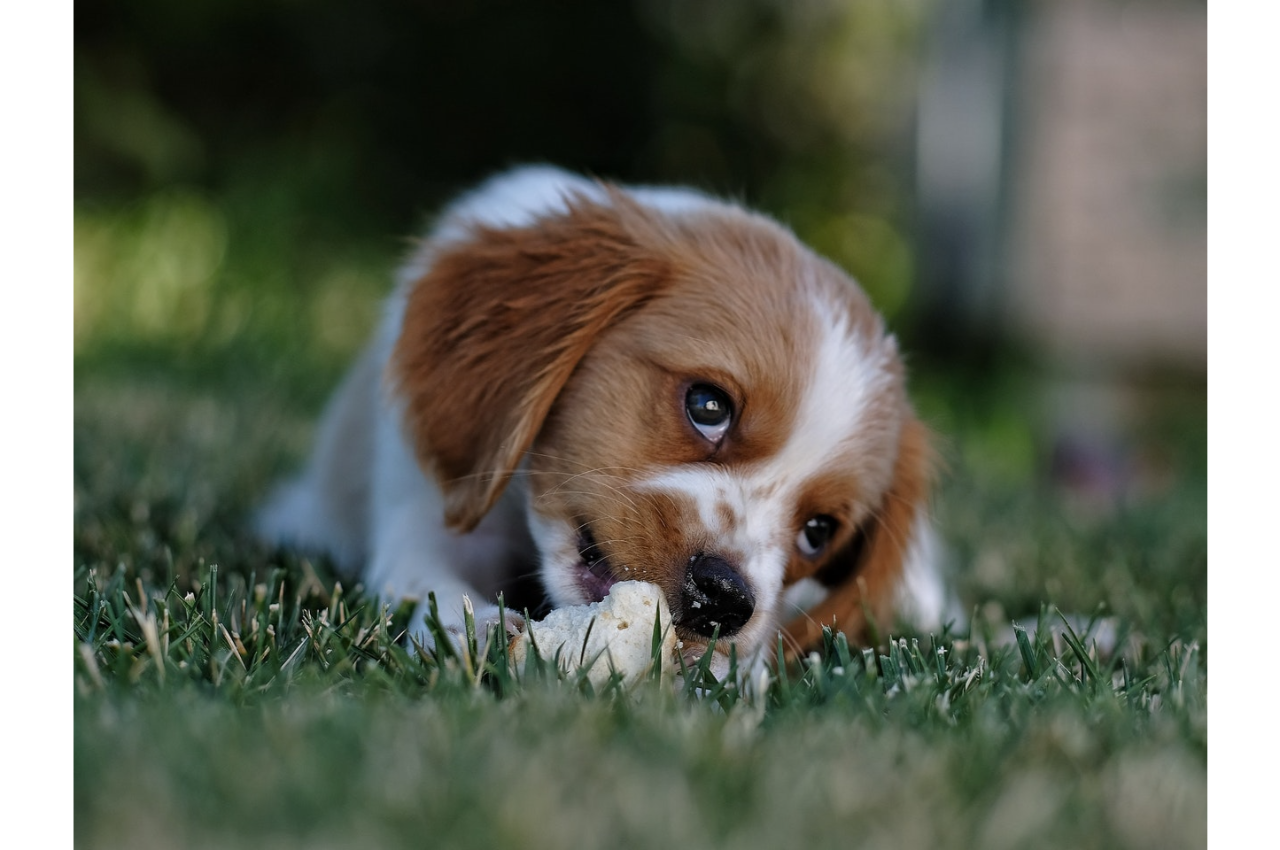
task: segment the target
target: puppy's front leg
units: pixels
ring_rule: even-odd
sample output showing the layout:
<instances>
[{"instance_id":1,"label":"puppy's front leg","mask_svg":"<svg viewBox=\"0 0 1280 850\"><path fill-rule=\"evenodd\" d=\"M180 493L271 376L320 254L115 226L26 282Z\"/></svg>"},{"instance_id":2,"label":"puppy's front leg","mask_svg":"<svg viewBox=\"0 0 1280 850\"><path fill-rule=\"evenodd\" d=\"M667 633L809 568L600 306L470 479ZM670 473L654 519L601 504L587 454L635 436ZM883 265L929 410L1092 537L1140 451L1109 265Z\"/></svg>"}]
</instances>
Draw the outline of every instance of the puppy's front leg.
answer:
<instances>
[{"instance_id":1,"label":"puppy's front leg","mask_svg":"<svg viewBox=\"0 0 1280 850\"><path fill-rule=\"evenodd\" d=\"M429 609L428 594L435 593L440 623L461 648L465 639L464 597L469 598L473 606L476 633L482 644L491 626L500 625L504 634L513 635L524 630L524 618L509 610L501 619L499 608L487 600L465 576L470 564L463 558L464 548L457 545L457 536L445 529L439 518L439 508L431 498L413 498L385 511L375 524L372 554L367 574L368 588L385 600L416 599L418 603L410 622L410 634L424 646L435 646L425 622Z\"/></svg>"},{"instance_id":2,"label":"puppy's front leg","mask_svg":"<svg viewBox=\"0 0 1280 850\"><path fill-rule=\"evenodd\" d=\"M444 499L438 484L422 470L401 427L404 412L395 400L384 395L379 412L369 504L369 557L364 573L366 588L386 601L417 600L409 628L410 635L425 647L435 645L424 621L429 611L429 593L435 593L441 624L460 647L465 640L464 596L472 600L477 637L483 642L490 625L501 625L504 633L511 634L523 630L524 618L510 611L502 621L491 591L493 572L500 559L494 547L484 545L488 535L460 534L446 527Z\"/></svg>"}]
</instances>

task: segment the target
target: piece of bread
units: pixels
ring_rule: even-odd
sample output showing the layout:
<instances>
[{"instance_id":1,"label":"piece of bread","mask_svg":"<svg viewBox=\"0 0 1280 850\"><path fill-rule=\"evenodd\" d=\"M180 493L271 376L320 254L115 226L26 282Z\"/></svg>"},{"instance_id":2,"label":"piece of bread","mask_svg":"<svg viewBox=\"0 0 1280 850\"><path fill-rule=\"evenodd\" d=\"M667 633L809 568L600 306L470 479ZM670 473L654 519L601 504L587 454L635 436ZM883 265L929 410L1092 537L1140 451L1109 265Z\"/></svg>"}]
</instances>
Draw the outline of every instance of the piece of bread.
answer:
<instances>
[{"instance_id":1,"label":"piece of bread","mask_svg":"<svg viewBox=\"0 0 1280 850\"><path fill-rule=\"evenodd\" d=\"M535 640L542 660L550 662L559 657L559 667L566 672L585 667L590 682L598 687L607 681L612 671L619 673L628 688L643 678L651 668L654 658L652 642L655 618L659 619L662 636L660 655L663 672L669 674L678 670L677 641L663 593L657 586L646 582L630 581L616 583L601 602L557 609L540 621L527 623L525 632L515 637L508 648L514 668L522 672Z\"/></svg>"}]
</instances>

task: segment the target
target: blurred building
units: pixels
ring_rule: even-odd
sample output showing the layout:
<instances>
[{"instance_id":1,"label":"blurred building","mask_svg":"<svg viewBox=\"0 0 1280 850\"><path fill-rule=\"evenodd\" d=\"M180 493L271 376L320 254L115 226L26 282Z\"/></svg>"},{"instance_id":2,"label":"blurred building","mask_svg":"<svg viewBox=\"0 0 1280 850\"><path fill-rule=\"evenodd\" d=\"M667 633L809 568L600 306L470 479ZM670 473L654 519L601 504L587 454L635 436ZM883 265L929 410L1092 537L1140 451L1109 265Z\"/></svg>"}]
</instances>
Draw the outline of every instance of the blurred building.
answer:
<instances>
[{"instance_id":1,"label":"blurred building","mask_svg":"<svg viewBox=\"0 0 1280 850\"><path fill-rule=\"evenodd\" d=\"M1023 3L1000 0L961 0L940 4L922 86L918 142L918 166L924 260L921 300L937 325L951 323L956 334L977 336L1002 328L1071 374L1086 375L1170 367L1203 375L1206 358L1206 97L1206 8L1202 2L1066 0Z\"/></svg>"}]
</instances>

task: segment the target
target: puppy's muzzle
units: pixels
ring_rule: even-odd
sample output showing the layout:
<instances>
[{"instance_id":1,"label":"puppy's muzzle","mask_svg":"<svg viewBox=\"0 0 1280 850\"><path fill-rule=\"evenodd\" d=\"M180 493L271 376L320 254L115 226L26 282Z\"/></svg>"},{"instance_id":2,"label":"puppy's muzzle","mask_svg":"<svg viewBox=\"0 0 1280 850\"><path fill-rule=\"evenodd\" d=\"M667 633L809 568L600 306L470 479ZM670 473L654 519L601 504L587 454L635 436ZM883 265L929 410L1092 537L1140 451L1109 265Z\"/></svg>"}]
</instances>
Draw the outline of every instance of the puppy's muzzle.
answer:
<instances>
[{"instance_id":1,"label":"puppy's muzzle","mask_svg":"<svg viewBox=\"0 0 1280 850\"><path fill-rule=\"evenodd\" d=\"M678 621L680 625L702 636L710 637L718 626L721 638L736 634L746 625L754 610L755 600L752 591L740 573L724 560L712 555L699 555L690 560L682 589L682 614Z\"/></svg>"}]
</instances>

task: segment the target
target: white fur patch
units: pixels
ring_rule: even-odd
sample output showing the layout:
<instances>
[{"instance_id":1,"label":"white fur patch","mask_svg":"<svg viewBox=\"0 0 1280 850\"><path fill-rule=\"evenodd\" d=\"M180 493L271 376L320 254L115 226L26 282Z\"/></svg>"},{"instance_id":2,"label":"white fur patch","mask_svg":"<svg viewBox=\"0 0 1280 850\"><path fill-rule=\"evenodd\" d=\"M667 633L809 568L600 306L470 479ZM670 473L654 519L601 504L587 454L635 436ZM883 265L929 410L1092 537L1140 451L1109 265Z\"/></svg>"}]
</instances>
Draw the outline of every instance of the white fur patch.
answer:
<instances>
[{"instance_id":1,"label":"white fur patch","mask_svg":"<svg viewBox=\"0 0 1280 850\"><path fill-rule=\"evenodd\" d=\"M540 574L548 595L556 606L579 605L589 602L577 579L582 559L577 547L577 530L564 520L545 517L534 509L531 503L526 506L526 515L530 531L542 561Z\"/></svg>"},{"instance_id":2,"label":"white fur patch","mask_svg":"<svg viewBox=\"0 0 1280 850\"><path fill-rule=\"evenodd\" d=\"M852 332L831 308L814 301L821 335L813 365L795 420L796 425L780 452L751 473L752 479L769 482L784 482L792 497L803 482L829 467L830 460L838 451L853 460L855 467L849 470L864 493L877 494L889 487L902 422L898 402L876 404L882 396L895 390L895 378L890 366L896 353L892 338L869 341Z\"/></svg>"},{"instance_id":3,"label":"white fur patch","mask_svg":"<svg viewBox=\"0 0 1280 850\"><path fill-rule=\"evenodd\" d=\"M903 574L894 596L897 613L918 630L938 632L949 621L959 627L965 619L958 600L944 578L944 556L942 544L935 528L927 518L918 515L914 520L904 564Z\"/></svg>"}]
</instances>

